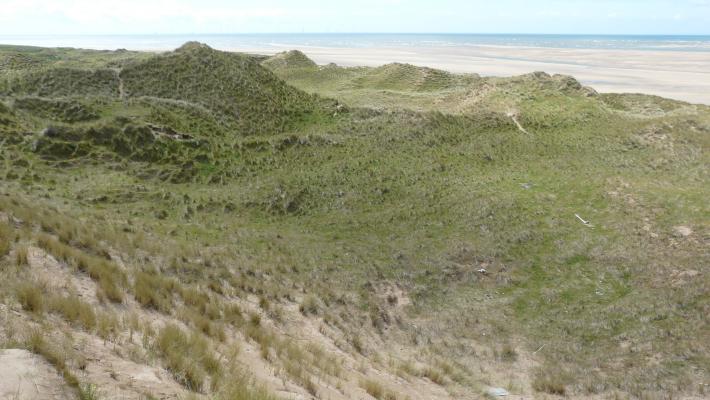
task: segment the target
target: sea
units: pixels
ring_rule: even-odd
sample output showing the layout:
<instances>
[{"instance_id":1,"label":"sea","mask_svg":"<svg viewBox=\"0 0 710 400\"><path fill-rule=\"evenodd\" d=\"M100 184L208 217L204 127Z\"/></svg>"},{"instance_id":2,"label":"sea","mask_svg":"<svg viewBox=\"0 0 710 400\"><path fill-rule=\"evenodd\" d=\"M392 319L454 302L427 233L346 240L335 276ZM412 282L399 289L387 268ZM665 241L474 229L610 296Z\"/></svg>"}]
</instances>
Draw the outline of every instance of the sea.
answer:
<instances>
[{"instance_id":1,"label":"sea","mask_svg":"<svg viewBox=\"0 0 710 400\"><path fill-rule=\"evenodd\" d=\"M402 34L380 33L285 33L265 34L178 34L166 35L162 34L140 35L47 35L13 36L0 35L0 44L6 44L49 47L66 47L113 50L120 49L152 51L173 50L188 41L199 41L217 49L247 51L251 49L280 51L284 49L312 47L329 48L408 47L447 47L492 46L558 48L569 49L598 49L703 52L710 52L710 36L618 35L487 34L422 34L412 33Z\"/></svg>"}]
</instances>

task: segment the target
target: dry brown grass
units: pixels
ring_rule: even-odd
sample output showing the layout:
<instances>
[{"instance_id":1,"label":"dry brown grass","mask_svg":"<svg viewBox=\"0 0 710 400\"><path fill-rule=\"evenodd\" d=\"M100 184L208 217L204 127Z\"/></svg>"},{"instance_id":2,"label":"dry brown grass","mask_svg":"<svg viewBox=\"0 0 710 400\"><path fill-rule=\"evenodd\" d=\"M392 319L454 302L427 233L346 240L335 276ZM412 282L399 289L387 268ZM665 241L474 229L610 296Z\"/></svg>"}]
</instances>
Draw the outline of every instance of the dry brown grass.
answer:
<instances>
[{"instance_id":1,"label":"dry brown grass","mask_svg":"<svg viewBox=\"0 0 710 400\"><path fill-rule=\"evenodd\" d=\"M227 383L217 396L215 400L280 400L270 393L267 389L248 378L243 374L238 374L231 378L229 383Z\"/></svg>"},{"instance_id":2,"label":"dry brown grass","mask_svg":"<svg viewBox=\"0 0 710 400\"><path fill-rule=\"evenodd\" d=\"M384 387L378 382L371 379L365 379L360 381L360 387L364 389L369 395L376 399L380 400L384 400L385 391Z\"/></svg>"},{"instance_id":3,"label":"dry brown grass","mask_svg":"<svg viewBox=\"0 0 710 400\"><path fill-rule=\"evenodd\" d=\"M48 306L48 310L62 315L66 320L74 324L77 324L85 330L91 330L95 328L97 323L97 317L92 306L73 295L62 296L62 295L49 296Z\"/></svg>"},{"instance_id":4,"label":"dry brown grass","mask_svg":"<svg viewBox=\"0 0 710 400\"><path fill-rule=\"evenodd\" d=\"M317 398L318 396L318 387L313 381L311 375L307 369L307 364L294 360L288 360L283 362L284 370L298 385L302 387L311 395Z\"/></svg>"},{"instance_id":5,"label":"dry brown grass","mask_svg":"<svg viewBox=\"0 0 710 400\"><path fill-rule=\"evenodd\" d=\"M309 315L316 315L319 313L320 307L318 299L312 295L306 295L302 301L299 307L300 312L304 315L308 316Z\"/></svg>"},{"instance_id":6,"label":"dry brown grass","mask_svg":"<svg viewBox=\"0 0 710 400\"><path fill-rule=\"evenodd\" d=\"M369 395L378 400L397 400L398 398L397 394L391 391L386 389L382 384L372 379L365 379L360 381L360 387L364 389Z\"/></svg>"},{"instance_id":7,"label":"dry brown grass","mask_svg":"<svg viewBox=\"0 0 710 400\"><path fill-rule=\"evenodd\" d=\"M206 307L210 300L208 295L203 292L197 288L189 287L182 287L179 291L185 305L195 308L201 312L205 312Z\"/></svg>"},{"instance_id":8,"label":"dry brown grass","mask_svg":"<svg viewBox=\"0 0 710 400\"><path fill-rule=\"evenodd\" d=\"M538 370L533 378L532 385L533 389L540 392L556 395L564 396L567 391L565 381L561 371L559 374L546 370Z\"/></svg>"},{"instance_id":9,"label":"dry brown grass","mask_svg":"<svg viewBox=\"0 0 710 400\"><path fill-rule=\"evenodd\" d=\"M27 246L21 245L23 246L18 246L15 251L15 261L17 266L25 266L29 265L28 254L28 250Z\"/></svg>"},{"instance_id":10,"label":"dry brown grass","mask_svg":"<svg viewBox=\"0 0 710 400\"><path fill-rule=\"evenodd\" d=\"M219 321L214 321L204 315L198 311L188 307L182 307L178 313L178 317L184 322L207 336L218 340L223 343L226 339L226 335L223 323Z\"/></svg>"},{"instance_id":11,"label":"dry brown grass","mask_svg":"<svg viewBox=\"0 0 710 400\"><path fill-rule=\"evenodd\" d=\"M0 221L0 258L5 256L10 252L11 245L14 240L14 229L5 221Z\"/></svg>"},{"instance_id":12,"label":"dry brown grass","mask_svg":"<svg viewBox=\"0 0 710 400\"><path fill-rule=\"evenodd\" d=\"M421 372L417 368L413 361L409 360L401 362L397 365L396 371L398 375L406 379L409 377L417 377L421 375Z\"/></svg>"},{"instance_id":13,"label":"dry brown grass","mask_svg":"<svg viewBox=\"0 0 710 400\"><path fill-rule=\"evenodd\" d=\"M505 343L502 347L501 351L500 352L500 357L502 361L510 362L514 362L517 361L518 355L518 354L515 348L509 343Z\"/></svg>"},{"instance_id":14,"label":"dry brown grass","mask_svg":"<svg viewBox=\"0 0 710 400\"><path fill-rule=\"evenodd\" d=\"M445 376L439 369L431 367L426 367L422 372L422 376L427 378L433 382L439 385L444 385L446 381Z\"/></svg>"},{"instance_id":15,"label":"dry brown grass","mask_svg":"<svg viewBox=\"0 0 710 400\"><path fill-rule=\"evenodd\" d=\"M120 327L120 322L116 314L110 311L102 312L97 314L97 321L96 332L98 336L107 341L115 341L119 333Z\"/></svg>"},{"instance_id":16,"label":"dry brown grass","mask_svg":"<svg viewBox=\"0 0 710 400\"><path fill-rule=\"evenodd\" d=\"M145 307L154 309L161 312L169 314L172 310L173 305L172 294L177 285L176 281L173 279L166 278L153 271L147 272L139 271L134 276L134 284L133 289L135 300Z\"/></svg>"},{"instance_id":17,"label":"dry brown grass","mask_svg":"<svg viewBox=\"0 0 710 400\"><path fill-rule=\"evenodd\" d=\"M16 296L23 309L30 312L39 314L43 312L45 307L44 298L45 294L43 289L33 282L22 282L16 289Z\"/></svg>"},{"instance_id":18,"label":"dry brown grass","mask_svg":"<svg viewBox=\"0 0 710 400\"><path fill-rule=\"evenodd\" d=\"M40 328L35 328L30 333L25 343L25 347L30 351L43 357L58 370L65 380L68 385L77 388L79 387L79 381L73 374L67 364L68 358L67 353L49 343L45 338Z\"/></svg>"},{"instance_id":19,"label":"dry brown grass","mask_svg":"<svg viewBox=\"0 0 710 400\"><path fill-rule=\"evenodd\" d=\"M37 242L39 246L59 260L73 266L82 272L86 273L94 280L98 283L98 294L100 298L105 298L116 303L121 303L124 298L124 288L128 282L124 272L114 263L107 259L88 254L78 249L74 248L47 234L40 234L37 238Z\"/></svg>"},{"instance_id":20,"label":"dry brown grass","mask_svg":"<svg viewBox=\"0 0 710 400\"><path fill-rule=\"evenodd\" d=\"M222 369L221 364L214 354L208 341L197 333L187 334L175 325L167 325L160 332L156 340L156 347L166 363L167 368L180 383L190 390L200 392L205 389L205 382L208 374L214 379L220 375Z\"/></svg>"}]
</instances>

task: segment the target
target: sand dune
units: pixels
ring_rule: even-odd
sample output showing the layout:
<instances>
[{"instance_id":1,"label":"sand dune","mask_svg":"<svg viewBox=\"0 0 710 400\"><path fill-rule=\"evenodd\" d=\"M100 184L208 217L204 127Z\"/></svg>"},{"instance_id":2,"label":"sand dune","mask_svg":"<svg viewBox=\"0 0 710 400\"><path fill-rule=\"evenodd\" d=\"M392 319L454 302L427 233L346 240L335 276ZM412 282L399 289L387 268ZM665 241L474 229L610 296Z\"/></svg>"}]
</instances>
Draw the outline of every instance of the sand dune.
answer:
<instances>
[{"instance_id":1,"label":"sand dune","mask_svg":"<svg viewBox=\"0 0 710 400\"><path fill-rule=\"evenodd\" d=\"M506 76L523 74L533 71L542 71L572 75L584 83L602 92L630 92L651 94L696 103L710 104L710 53L703 52L576 49L488 46L462 46L456 47L331 48L327 47L298 47L316 62L323 64L332 62L345 66L374 66L392 62L402 62L448 70L454 72L470 72L488 76ZM256 51L265 54L274 54L273 47ZM248 49L231 49L243 51Z\"/></svg>"}]
</instances>

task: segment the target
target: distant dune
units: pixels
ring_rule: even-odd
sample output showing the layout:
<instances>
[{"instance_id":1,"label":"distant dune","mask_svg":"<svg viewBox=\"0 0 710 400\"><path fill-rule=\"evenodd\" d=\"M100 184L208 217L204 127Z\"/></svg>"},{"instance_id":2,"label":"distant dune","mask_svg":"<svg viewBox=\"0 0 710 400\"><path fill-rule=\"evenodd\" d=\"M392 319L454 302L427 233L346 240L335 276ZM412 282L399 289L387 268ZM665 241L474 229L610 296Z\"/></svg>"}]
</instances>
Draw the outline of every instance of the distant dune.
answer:
<instances>
[{"instance_id":1,"label":"distant dune","mask_svg":"<svg viewBox=\"0 0 710 400\"><path fill-rule=\"evenodd\" d=\"M390 47L366 48L298 47L319 64L335 63L345 66L377 66L388 63L399 62L442 69L453 72L477 73L484 76L514 76L536 71L576 76L583 84L591 86L601 92L651 94L694 103L710 104L710 56L703 52L588 49L574 49L492 46L448 46L444 47ZM274 54L273 48L263 48L256 53Z\"/></svg>"}]
</instances>

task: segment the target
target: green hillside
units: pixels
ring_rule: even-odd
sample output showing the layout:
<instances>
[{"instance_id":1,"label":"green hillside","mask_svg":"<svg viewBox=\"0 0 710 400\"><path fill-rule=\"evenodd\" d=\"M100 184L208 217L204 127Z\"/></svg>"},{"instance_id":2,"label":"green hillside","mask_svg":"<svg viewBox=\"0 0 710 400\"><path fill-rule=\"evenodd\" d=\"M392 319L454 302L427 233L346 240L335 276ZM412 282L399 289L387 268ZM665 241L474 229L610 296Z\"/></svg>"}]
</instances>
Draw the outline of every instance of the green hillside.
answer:
<instances>
[{"instance_id":1,"label":"green hillside","mask_svg":"<svg viewBox=\"0 0 710 400\"><path fill-rule=\"evenodd\" d=\"M79 397L93 392L100 398L311 399L485 399L490 388L505 388L514 398L704 398L710 390L710 252L710 159L710 108L642 95L599 94L568 77L537 73L511 78L486 78L397 64L374 68L318 66L296 51L266 59L219 51L191 42L171 53L153 54L0 47L0 66L34 59L43 66L0 70L0 245L0 347L29 349L53 365ZM71 64L85 56L91 69Z\"/></svg>"},{"instance_id":2,"label":"green hillside","mask_svg":"<svg viewBox=\"0 0 710 400\"><path fill-rule=\"evenodd\" d=\"M217 113L222 118L235 121L238 133L243 135L282 132L319 117L322 113L317 99L291 87L264 68L250 56L217 51L197 43L188 43L174 52L127 65L120 73L123 84L123 89L128 97L150 97L185 101L204 106Z\"/></svg>"}]
</instances>

